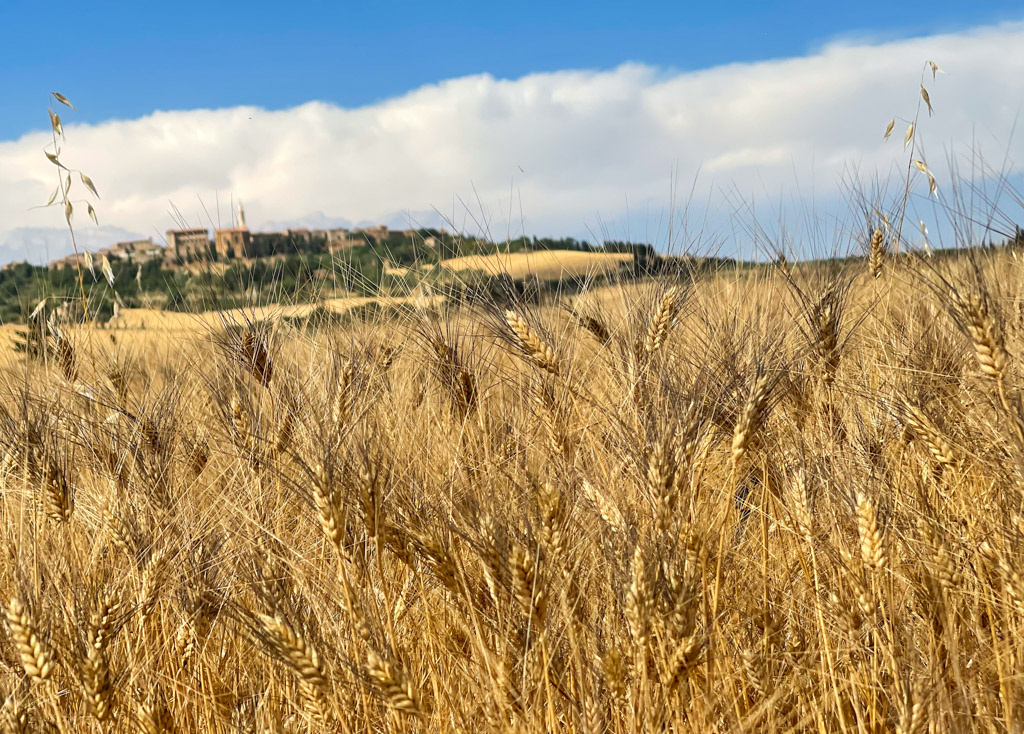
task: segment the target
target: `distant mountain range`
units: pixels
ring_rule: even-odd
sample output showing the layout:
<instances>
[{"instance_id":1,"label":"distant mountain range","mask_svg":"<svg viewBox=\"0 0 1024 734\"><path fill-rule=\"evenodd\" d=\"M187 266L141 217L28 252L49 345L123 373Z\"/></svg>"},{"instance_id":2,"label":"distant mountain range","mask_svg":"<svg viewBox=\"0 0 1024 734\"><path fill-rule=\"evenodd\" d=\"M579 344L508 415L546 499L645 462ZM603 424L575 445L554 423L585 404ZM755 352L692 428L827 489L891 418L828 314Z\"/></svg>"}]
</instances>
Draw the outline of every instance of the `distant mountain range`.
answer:
<instances>
[{"instance_id":1,"label":"distant mountain range","mask_svg":"<svg viewBox=\"0 0 1024 734\"><path fill-rule=\"evenodd\" d=\"M18 261L26 261L35 265L43 265L51 261L71 254L74 250L70 233L66 227L20 227L0 235L0 264ZM90 221L89 226L76 227L75 236L79 249L86 248L92 250L108 247L120 241L140 239L153 235L153 232L145 235L122 228L107 225L96 227Z\"/></svg>"}]
</instances>

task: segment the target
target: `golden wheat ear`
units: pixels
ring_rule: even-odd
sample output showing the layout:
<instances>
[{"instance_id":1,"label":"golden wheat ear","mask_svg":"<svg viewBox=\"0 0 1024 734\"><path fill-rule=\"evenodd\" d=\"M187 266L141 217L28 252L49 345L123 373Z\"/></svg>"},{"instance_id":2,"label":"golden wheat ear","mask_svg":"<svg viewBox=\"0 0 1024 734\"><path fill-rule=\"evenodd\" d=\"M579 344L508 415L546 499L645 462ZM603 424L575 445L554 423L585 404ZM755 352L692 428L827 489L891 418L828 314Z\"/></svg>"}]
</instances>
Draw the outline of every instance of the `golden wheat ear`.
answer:
<instances>
[{"instance_id":1,"label":"golden wheat ear","mask_svg":"<svg viewBox=\"0 0 1024 734\"><path fill-rule=\"evenodd\" d=\"M269 338L266 328L249 327L241 337L239 345L239 360L242 365L248 368L254 378L264 387L268 387L274 373L274 367L269 348Z\"/></svg>"},{"instance_id":2,"label":"golden wheat ear","mask_svg":"<svg viewBox=\"0 0 1024 734\"><path fill-rule=\"evenodd\" d=\"M50 679L54 671L56 663L55 654L29 611L19 598L15 597L8 602L5 610L8 629L19 656L22 667L26 675L31 681L41 683Z\"/></svg>"},{"instance_id":3,"label":"golden wheat ear","mask_svg":"<svg viewBox=\"0 0 1024 734\"><path fill-rule=\"evenodd\" d=\"M562 369L554 349L534 330L530 326L522 316L513 310L505 310L504 319L511 336L511 341L523 355L529 358L539 367L556 376L560 375Z\"/></svg>"},{"instance_id":4,"label":"golden wheat ear","mask_svg":"<svg viewBox=\"0 0 1024 734\"><path fill-rule=\"evenodd\" d=\"M886 254L883 231L877 227L872 233L869 243L869 272L872 278L879 278L882 274L883 267Z\"/></svg>"}]
</instances>

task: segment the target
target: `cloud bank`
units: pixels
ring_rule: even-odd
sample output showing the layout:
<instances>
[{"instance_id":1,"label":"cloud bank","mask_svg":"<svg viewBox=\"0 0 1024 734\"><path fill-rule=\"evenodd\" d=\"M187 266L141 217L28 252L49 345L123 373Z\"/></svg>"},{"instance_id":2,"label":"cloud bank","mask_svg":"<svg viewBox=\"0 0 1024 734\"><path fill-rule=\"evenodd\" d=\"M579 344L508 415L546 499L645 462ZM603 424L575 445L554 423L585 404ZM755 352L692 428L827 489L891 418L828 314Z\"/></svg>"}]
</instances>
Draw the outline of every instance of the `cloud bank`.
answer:
<instances>
[{"instance_id":1,"label":"cloud bank","mask_svg":"<svg viewBox=\"0 0 1024 734\"><path fill-rule=\"evenodd\" d=\"M918 103L918 82L925 59L934 59L951 73L926 79L936 113L919 126L931 157L976 146L1016 173L1024 163L1024 142L1012 133L1024 101L1024 22L881 44L839 42L803 57L680 72L631 63L605 71L556 71L504 81L485 74L440 82L370 106L348 109L316 101L276 112L253 107L159 112L140 118L78 127L68 113L63 160L91 175L103 198L95 204L101 222L113 231L161 238L165 228L228 223L232 196L245 202L250 226L257 229L271 224L440 223L436 210L469 231L486 226L496 238L510 234L581 235L609 224L664 221L673 170L686 188L700 170L701 192L728 191L755 198L774 197L799 185L821 199L837 198L842 171L889 173L907 164L900 138ZM70 250L60 208L41 209L56 184L56 172L42 155L51 135L47 130L0 143L0 259L48 260ZM880 141L886 122L896 116L896 132L887 144ZM74 220L81 233L94 228L82 208ZM95 244L102 231L82 235ZM629 233L641 240L652 230Z\"/></svg>"}]
</instances>

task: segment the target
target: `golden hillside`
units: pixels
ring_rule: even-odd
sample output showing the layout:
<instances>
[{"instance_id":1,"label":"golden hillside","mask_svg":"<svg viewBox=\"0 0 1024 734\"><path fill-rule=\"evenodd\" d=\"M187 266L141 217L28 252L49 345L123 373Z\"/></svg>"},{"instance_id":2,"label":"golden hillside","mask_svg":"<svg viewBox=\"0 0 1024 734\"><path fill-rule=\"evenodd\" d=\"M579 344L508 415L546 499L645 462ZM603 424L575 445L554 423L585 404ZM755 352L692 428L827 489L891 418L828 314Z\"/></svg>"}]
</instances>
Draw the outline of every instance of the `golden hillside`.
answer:
<instances>
[{"instance_id":1,"label":"golden hillside","mask_svg":"<svg viewBox=\"0 0 1024 734\"><path fill-rule=\"evenodd\" d=\"M632 254L596 253L566 250L548 250L532 252L498 253L486 256L472 255L442 261L441 266L453 271L480 270L491 275L506 273L517 280L531 274L545 280L611 273L620 269L623 265L632 261Z\"/></svg>"}]
</instances>

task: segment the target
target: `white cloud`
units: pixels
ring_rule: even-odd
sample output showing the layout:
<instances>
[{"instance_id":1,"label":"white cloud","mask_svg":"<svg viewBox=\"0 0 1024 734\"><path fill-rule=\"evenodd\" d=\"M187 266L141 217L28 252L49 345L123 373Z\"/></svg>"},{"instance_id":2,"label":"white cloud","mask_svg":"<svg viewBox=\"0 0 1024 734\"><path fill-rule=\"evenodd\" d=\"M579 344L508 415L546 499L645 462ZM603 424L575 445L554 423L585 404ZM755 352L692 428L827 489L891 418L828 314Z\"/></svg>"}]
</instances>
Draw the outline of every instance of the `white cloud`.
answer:
<instances>
[{"instance_id":1,"label":"white cloud","mask_svg":"<svg viewBox=\"0 0 1024 734\"><path fill-rule=\"evenodd\" d=\"M815 197L835 196L840 171L852 164L863 174L907 165L901 143L904 122L884 146L880 136L889 117L912 117L917 107L918 82L925 59L934 59L951 72L934 81L926 74L936 115L922 119L921 130L932 158L943 159L946 147L963 150L978 144L1001 164L1006 154L1017 172L1024 163L1024 143L1012 133L1024 96L1024 23L1017 23L876 45L847 41L831 44L809 56L680 73L629 63L609 71L559 71L505 81L482 75L444 81L374 105L350 110L317 101L278 112L249 107L214 110L160 111L136 120L117 120L90 126L66 124L65 161L93 177L103 198L96 206L101 223L149 237L176 225L172 204L187 225L215 224L217 195L223 222L230 218L230 196L244 200L251 227L276 222L403 222L410 210L417 221L436 225L433 207L471 229L474 221L488 220L495 237L515 233L578 235L601 221L623 223L627 203L635 216L654 218L668 204L670 170L686 182L701 169L704 186L761 196L814 181ZM39 260L61 254L60 209L32 209L47 200L56 182L54 169L41 155L50 133L36 132L0 145L0 258L30 257ZM35 250L40 228L54 228L46 254ZM75 223L84 231L92 226L81 211ZM928 159L933 169L942 171L941 161Z\"/></svg>"}]
</instances>

